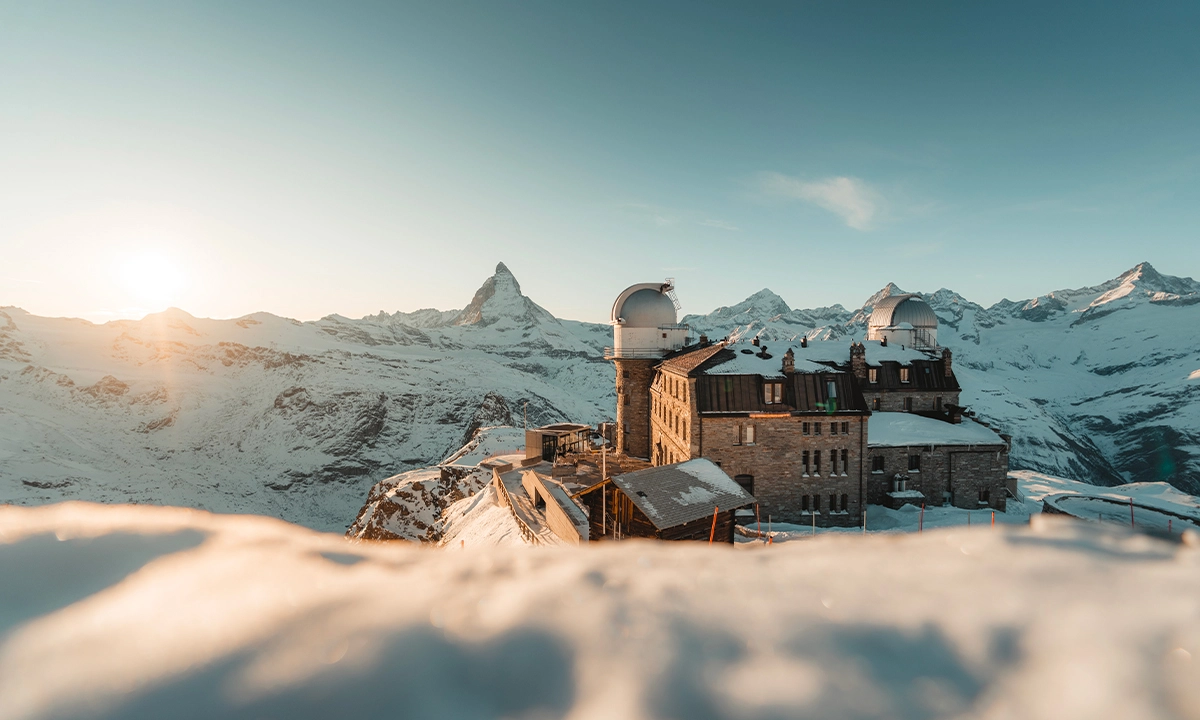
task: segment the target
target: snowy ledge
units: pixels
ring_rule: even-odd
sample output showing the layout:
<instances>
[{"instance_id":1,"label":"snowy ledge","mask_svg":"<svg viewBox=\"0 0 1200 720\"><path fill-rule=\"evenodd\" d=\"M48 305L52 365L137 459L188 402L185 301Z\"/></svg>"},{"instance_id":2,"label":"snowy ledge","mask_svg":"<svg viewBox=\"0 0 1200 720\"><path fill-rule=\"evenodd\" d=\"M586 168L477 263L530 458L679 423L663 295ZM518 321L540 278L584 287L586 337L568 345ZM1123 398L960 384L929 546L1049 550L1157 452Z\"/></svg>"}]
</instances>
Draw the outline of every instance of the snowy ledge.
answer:
<instances>
[{"instance_id":1,"label":"snowy ledge","mask_svg":"<svg viewBox=\"0 0 1200 720\"><path fill-rule=\"evenodd\" d=\"M1200 620L1190 599L1200 594L1200 552L1195 543L1173 544L1099 525L1035 517L1031 526L943 530L904 535L829 534L801 543L745 548L679 543L628 542L550 549L454 547L438 551L403 543L352 543L274 520L159 507L70 504L34 508L0 507L0 716L5 718L92 717L571 717L791 717L911 717L1190 717L1200 712ZM1062 677L1081 672L1087 691L1063 693Z\"/></svg>"},{"instance_id":2,"label":"snowy ledge","mask_svg":"<svg viewBox=\"0 0 1200 720\"><path fill-rule=\"evenodd\" d=\"M995 431L969 418L964 418L961 423L955 424L910 413L896 412L873 412L867 425L868 447L912 447L930 445L1005 445L1004 440Z\"/></svg>"}]
</instances>

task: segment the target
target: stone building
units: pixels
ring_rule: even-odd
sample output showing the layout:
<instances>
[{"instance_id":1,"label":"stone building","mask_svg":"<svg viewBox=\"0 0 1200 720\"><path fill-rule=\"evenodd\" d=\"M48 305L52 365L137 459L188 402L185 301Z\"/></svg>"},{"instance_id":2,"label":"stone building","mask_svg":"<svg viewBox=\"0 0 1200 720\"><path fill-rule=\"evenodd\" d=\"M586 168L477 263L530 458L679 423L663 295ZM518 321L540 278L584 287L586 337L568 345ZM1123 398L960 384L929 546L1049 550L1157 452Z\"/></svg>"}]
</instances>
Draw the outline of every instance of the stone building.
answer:
<instances>
[{"instance_id":1,"label":"stone building","mask_svg":"<svg viewBox=\"0 0 1200 720\"><path fill-rule=\"evenodd\" d=\"M664 465L700 458L710 459L757 499L761 515L788 522L834 526L858 525L867 503L896 507L907 502L1004 509L1009 439L964 415L950 350L936 346L937 319L930 307L916 296L899 296L882 301L871 318L871 337L861 343L799 341L771 348L759 343L708 342L706 337L686 346L675 319L675 306L644 295L637 306L654 304L657 313L649 319L623 307L631 297L656 286L634 286L620 296L613 310L616 344L609 356L617 363L618 450ZM655 323L653 353L628 343L629 316L639 331Z\"/></svg>"}]
</instances>

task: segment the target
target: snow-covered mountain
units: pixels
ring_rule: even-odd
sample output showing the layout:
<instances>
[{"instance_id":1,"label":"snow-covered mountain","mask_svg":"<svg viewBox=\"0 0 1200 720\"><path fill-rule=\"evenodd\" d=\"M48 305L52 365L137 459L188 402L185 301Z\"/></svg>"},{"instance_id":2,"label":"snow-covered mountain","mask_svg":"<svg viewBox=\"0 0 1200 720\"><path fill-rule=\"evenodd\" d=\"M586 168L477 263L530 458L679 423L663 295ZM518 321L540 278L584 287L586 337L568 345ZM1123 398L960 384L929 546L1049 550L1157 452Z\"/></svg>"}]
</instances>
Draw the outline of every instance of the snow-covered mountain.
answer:
<instances>
[{"instance_id":1,"label":"snow-covered mountain","mask_svg":"<svg viewBox=\"0 0 1200 720\"><path fill-rule=\"evenodd\" d=\"M0 503L37 504L65 499L172 504L215 510L273 515L321 529L344 531L373 482L406 470L428 466L463 444L479 426L521 424L525 402L531 424L570 419L596 423L614 412L613 369L600 355L611 334L609 327L557 319L522 295L514 276L501 263L463 312L429 310L353 319L336 316L303 323L263 313L232 320L201 319L174 309L138 320L94 324L81 320L38 317L12 307L0 308Z\"/></svg>"},{"instance_id":2,"label":"snow-covered mountain","mask_svg":"<svg viewBox=\"0 0 1200 720\"><path fill-rule=\"evenodd\" d=\"M38 317L12 307L0 308L0 503L39 504L64 499L175 504L221 511L264 513L322 529L343 531L376 481L436 463L471 437L477 427L521 424L524 402L531 425L560 420L598 422L614 414L613 369L600 355L612 338L609 326L557 319L521 293L517 280L501 263L463 311L433 310L300 322L262 313L233 320L200 319L179 310L99 325L80 320ZM1200 283L1162 275L1145 263L1104 284L984 308L945 288L925 296L943 321L939 339L953 350L965 402L1015 440L1011 465L1100 484L1163 480L1195 495L1200 489ZM777 294L764 290L735 305L684 320L710 337L759 335L767 342L806 336L840 342L863 337L870 310L879 299L902 291L891 283L859 308L792 309Z\"/></svg>"},{"instance_id":3,"label":"snow-covered mountain","mask_svg":"<svg viewBox=\"0 0 1200 720\"><path fill-rule=\"evenodd\" d=\"M962 399L987 421L1015 438L1011 465L1106 485L1137 481L1166 481L1189 493L1200 493L1200 306L1200 284L1189 278L1165 276L1144 262L1110 281L1091 287L1053 292L1033 299L999 302L987 309L946 288L923 295L940 318L939 342L955 351L955 368L964 390ZM761 291L740 304L705 315L689 315L683 321L713 338L758 336L764 342L791 340L800 336L837 341L864 337L871 309L883 298L905 292L891 282L852 313L837 306L813 311L793 310L771 292L772 303L760 302L770 291Z\"/></svg>"}]
</instances>

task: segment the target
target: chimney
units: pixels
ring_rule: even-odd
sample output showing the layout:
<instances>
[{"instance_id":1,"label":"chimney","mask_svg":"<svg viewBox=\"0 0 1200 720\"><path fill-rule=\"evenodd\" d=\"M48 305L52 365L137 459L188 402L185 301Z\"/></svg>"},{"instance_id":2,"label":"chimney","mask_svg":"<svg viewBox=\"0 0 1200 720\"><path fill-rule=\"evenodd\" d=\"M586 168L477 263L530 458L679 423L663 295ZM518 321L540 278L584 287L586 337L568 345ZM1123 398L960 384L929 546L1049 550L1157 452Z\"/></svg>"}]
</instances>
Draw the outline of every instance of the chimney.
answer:
<instances>
[{"instance_id":1,"label":"chimney","mask_svg":"<svg viewBox=\"0 0 1200 720\"><path fill-rule=\"evenodd\" d=\"M792 374L795 372L794 357L794 351L789 347L783 357L782 364L782 371L786 374Z\"/></svg>"},{"instance_id":2,"label":"chimney","mask_svg":"<svg viewBox=\"0 0 1200 720\"><path fill-rule=\"evenodd\" d=\"M887 347L888 344L886 336L882 336L880 341L881 345L881 347Z\"/></svg>"},{"instance_id":3,"label":"chimney","mask_svg":"<svg viewBox=\"0 0 1200 720\"><path fill-rule=\"evenodd\" d=\"M759 338L757 335L753 337L752 342L753 346L757 347L760 343L759 342Z\"/></svg>"},{"instance_id":4,"label":"chimney","mask_svg":"<svg viewBox=\"0 0 1200 720\"><path fill-rule=\"evenodd\" d=\"M699 337L699 345L702 347L706 347L710 344L706 334L701 334Z\"/></svg>"},{"instance_id":5,"label":"chimney","mask_svg":"<svg viewBox=\"0 0 1200 720\"><path fill-rule=\"evenodd\" d=\"M865 346L856 342L852 342L850 349L850 361L852 373L861 381L865 381L867 377L867 364L865 358Z\"/></svg>"},{"instance_id":6,"label":"chimney","mask_svg":"<svg viewBox=\"0 0 1200 720\"><path fill-rule=\"evenodd\" d=\"M942 358L944 365L944 376L949 377L953 376L952 367L952 355L949 348L944 348L942 352Z\"/></svg>"},{"instance_id":7,"label":"chimney","mask_svg":"<svg viewBox=\"0 0 1200 720\"><path fill-rule=\"evenodd\" d=\"M808 344L807 338L806 336L802 336L800 342L802 348L807 348Z\"/></svg>"}]
</instances>

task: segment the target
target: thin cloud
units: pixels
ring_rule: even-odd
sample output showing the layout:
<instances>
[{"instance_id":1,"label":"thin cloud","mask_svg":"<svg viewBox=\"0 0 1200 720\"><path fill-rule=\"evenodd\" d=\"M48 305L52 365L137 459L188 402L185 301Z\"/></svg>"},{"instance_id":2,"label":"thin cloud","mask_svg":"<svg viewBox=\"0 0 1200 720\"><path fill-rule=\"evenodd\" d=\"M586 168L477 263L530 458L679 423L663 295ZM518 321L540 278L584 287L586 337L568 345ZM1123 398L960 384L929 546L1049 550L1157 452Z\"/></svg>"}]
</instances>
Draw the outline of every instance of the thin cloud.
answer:
<instances>
[{"instance_id":1,"label":"thin cloud","mask_svg":"<svg viewBox=\"0 0 1200 720\"><path fill-rule=\"evenodd\" d=\"M869 230L875 217L879 214L882 198L876 190L860 179L846 176L831 177L813 181L807 181L778 173L764 173L760 179L760 188L765 194L808 202L838 215L849 227L859 230Z\"/></svg>"},{"instance_id":2,"label":"thin cloud","mask_svg":"<svg viewBox=\"0 0 1200 720\"><path fill-rule=\"evenodd\" d=\"M740 231L739 227L720 219L702 216L697 214L644 203L627 203L619 207L624 211L641 220L649 222L659 227L668 227L682 225L696 225L715 228L730 231Z\"/></svg>"},{"instance_id":3,"label":"thin cloud","mask_svg":"<svg viewBox=\"0 0 1200 720\"><path fill-rule=\"evenodd\" d=\"M729 231L740 231L740 228L730 223L717 219L706 219L698 221L699 225L716 228Z\"/></svg>"}]
</instances>

